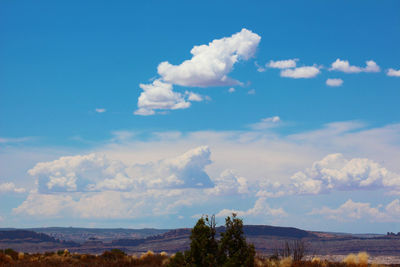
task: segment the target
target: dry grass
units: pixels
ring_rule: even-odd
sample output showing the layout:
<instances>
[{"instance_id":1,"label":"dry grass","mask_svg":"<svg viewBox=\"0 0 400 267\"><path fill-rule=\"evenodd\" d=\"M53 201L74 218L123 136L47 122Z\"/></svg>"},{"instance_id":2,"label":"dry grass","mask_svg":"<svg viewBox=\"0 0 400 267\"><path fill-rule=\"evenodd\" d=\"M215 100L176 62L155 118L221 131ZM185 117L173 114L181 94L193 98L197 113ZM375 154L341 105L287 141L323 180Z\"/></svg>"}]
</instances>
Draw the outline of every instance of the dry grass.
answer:
<instances>
[{"instance_id":1,"label":"dry grass","mask_svg":"<svg viewBox=\"0 0 400 267\"><path fill-rule=\"evenodd\" d=\"M49 252L41 254L37 253L33 254L18 252L12 250L0 251L0 266L25 266L29 267L33 266L46 267L52 266L56 267L75 266L87 267L91 266L102 267L108 266L115 267L130 266L147 267L168 266L169 260L171 256L164 252L156 253L149 251L139 256L132 255L132 256L126 254L120 250L105 251L102 255L80 254L75 253L71 254L69 251ZM291 257L281 258L283 259L255 257L255 267L382 267L386 266L373 263L371 264L368 263L369 255L363 251L357 254L350 254L341 262L332 262L315 257L311 260L307 261L293 261Z\"/></svg>"}]
</instances>

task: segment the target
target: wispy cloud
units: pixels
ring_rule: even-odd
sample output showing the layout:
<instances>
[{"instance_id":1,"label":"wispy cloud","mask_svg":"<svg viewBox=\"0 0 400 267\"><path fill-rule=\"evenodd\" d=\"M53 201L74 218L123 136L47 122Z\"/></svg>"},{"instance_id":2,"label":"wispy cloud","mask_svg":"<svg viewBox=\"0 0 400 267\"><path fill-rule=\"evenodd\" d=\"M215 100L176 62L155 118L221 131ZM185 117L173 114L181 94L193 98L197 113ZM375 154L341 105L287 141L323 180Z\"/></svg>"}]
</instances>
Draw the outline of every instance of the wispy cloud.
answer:
<instances>
[{"instance_id":1,"label":"wispy cloud","mask_svg":"<svg viewBox=\"0 0 400 267\"><path fill-rule=\"evenodd\" d=\"M106 109L104 108L97 108L94 110L98 113L102 113L106 112Z\"/></svg>"},{"instance_id":2,"label":"wispy cloud","mask_svg":"<svg viewBox=\"0 0 400 267\"><path fill-rule=\"evenodd\" d=\"M33 140L33 138L31 137L22 137L12 138L8 138L0 137L0 144L6 144L17 143L21 143Z\"/></svg>"},{"instance_id":3,"label":"wispy cloud","mask_svg":"<svg viewBox=\"0 0 400 267\"><path fill-rule=\"evenodd\" d=\"M257 123L252 124L248 125L253 129L258 130L266 129L278 126L281 121L280 117L278 116L272 116L274 117L269 117L261 119L261 121Z\"/></svg>"}]
</instances>

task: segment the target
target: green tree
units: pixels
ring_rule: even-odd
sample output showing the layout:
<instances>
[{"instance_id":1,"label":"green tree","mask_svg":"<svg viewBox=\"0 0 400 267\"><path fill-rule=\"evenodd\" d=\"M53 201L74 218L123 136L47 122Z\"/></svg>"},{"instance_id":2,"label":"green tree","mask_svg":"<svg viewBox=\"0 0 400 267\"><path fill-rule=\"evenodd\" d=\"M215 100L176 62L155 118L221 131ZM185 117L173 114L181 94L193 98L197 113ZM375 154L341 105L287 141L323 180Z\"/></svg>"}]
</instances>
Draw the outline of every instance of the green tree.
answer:
<instances>
[{"instance_id":1,"label":"green tree","mask_svg":"<svg viewBox=\"0 0 400 267\"><path fill-rule=\"evenodd\" d=\"M190 240L191 238L190 253L190 262L192 266L216 266L216 261L218 250L218 246L217 242L215 238L216 233L215 224L215 217L213 216L210 218L206 216L199 219L195 226L192 230Z\"/></svg>"},{"instance_id":2,"label":"green tree","mask_svg":"<svg viewBox=\"0 0 400 267\"><path fill-rule=\"evenodd\" d=\"M221 234L221 240L216 240L216 229L215 216L210 217L206 216L199 219L191 232L190 241L191 239L190 249L183 254L179 252L173 257L170 260L169 267L176 267L190 266L197 267L214 267L218 266L231 267L253 267L254 265L255 250L253 244L247 244L243 231L243 221L235 216L237 215L232 213L232 218L228 216L226 219L226 232Z\"/></svg>"},{"instance_id":3,"label":"green tree","mask_svg":"<svg viewBox=\"0 0 400 267\"><path fill-rule=\"evenodd\" d=\"M233 213L232 218L228 216L225 221L225 226L226 228L225 233L221 233L221 238L219 246L218 265L221 266L254 266L255 250L253 244L247 244L246 240L244 236L243 227L243 223L242 219L237 218L237 214Z\"/></svg>"}]
</instances>

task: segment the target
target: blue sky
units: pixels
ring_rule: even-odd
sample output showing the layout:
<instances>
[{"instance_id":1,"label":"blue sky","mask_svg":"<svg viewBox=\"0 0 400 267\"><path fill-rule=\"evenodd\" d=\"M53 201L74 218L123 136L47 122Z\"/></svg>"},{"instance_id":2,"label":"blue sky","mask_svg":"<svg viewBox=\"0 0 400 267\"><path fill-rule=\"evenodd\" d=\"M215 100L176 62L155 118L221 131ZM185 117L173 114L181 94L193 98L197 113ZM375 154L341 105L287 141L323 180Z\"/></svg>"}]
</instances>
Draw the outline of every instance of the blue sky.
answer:
<instances>
[{"instance_id":1,"label":"blue sky","mask_svg":"<svg viewBox=\"0 0 400 267\"><path fill-rule=\"evenodd\" d=\"M244 3L240 1L196 2L185 1L107 2L1 1L0 10L0 202L0 226L30 227L47 225L113 227L189 227L202 213L218 214L221 222L226 214L236 210L248 223L282 225L329 231L370 232L400 231L400 127L398 101L400 94L400 4L396 1L256 1Z\"/></svg>"}]
</instances>

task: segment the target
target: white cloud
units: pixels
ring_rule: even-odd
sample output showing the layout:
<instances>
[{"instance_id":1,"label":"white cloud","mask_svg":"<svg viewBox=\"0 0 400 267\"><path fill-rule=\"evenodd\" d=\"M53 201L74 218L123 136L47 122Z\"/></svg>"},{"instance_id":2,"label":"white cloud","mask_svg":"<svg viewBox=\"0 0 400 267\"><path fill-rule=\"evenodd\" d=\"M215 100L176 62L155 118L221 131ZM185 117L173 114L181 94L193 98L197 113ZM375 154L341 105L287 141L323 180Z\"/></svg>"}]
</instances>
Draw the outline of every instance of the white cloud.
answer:
<instances>
[{"instance_id":1,"label":"white cloud","mask_svg":"<svg viewBox=\"0 0 400 267\"><path fill-rule=\"evenodd\" d=\"M220 195L244 194L250 193L249 192L247 179L243 177L239 176L232 170L224 170L219 177L212 179L215 186L212 188L206 190L207 194Z\"/></svg>"},{"instance_id":2,"label":"white cloud","mask_svg":"<svg viewBox=\"0 0 400 267\"><path fill-rule=\"evenodd\" d=\"M282 77L299 79L297 78L312 78L318 75L320 72L319 68L316 66L302 66L304 67L299 67L292 69L284 69L280 72L280 76Z\"/></svg>"},{"instance_id":3,"label":"white cloud","mask_svg":"<svg viewBox=\"0 0 400 267\"><path fill-rule=\"evenodd\" d=\"M5 183L1 183L0 186L0 193L7 193L11 192L18 193L24 193L27 191L23 188L17 188L13 182L7 182Z\"/></svg>"},{"instance_id":4,"label":"white cloud","mask_svg":"<svg viewBox=\"0 0 400 267\"><path fill-rule=\"evenodd\" d=\"M364 72L380 72L380 68L374 61L370 60L371 61L366 61L366 67L364 68Z\"/></svg>"},{"instance_id":5,"label":"white cloud","mask_svg":"<svg viewBox=\"0 0 400 267\"><path fill-rule=\"evenodd\" d=\"M261 120L260 122L256 123L250 125L250 128L257 130L267 129L269 128L276 127L281 121L279 116L274 116L272 117L268 117Z\"/></svg>"},{"instance_id":6,"label":"white cloud","mask_svg":"<svg viewBox=\"0 0 400 267\"><path fill-rule=\"evenodd\" d=\"M327 192L334 190L348 190L377 189L387 187L400 188L400 175L391 172L374 161L364 158L356 158L349 160L345 159L342 154L331 154L319 161L314 162L311 168L295 173L291 178L291 185L293 193L302 194L317 194Z\"/></svg>"},{"instance_id":7,"label":"white cloud","mask_svg":"<svg viewBox=\"0 0 400 267\"><path fill-rule=\"evenodd\" d=\"M195 93L186 91L185 94L188 95L188 100L191 101L200 102L204 100L203 96L200 95Z\"/></svg>"},{"instance_id":8,"label":"white cloud","mask_svg":"<svg viewBox=\"0 0 400 267\"><path fill-rule=\"evenodd\" d=\"M106 109L104 108L97 108L94 110L98 113L102 113L106 112Z\"/></svg>"},{"instance_id":9,"label":"white cloud","mask_svg":"<svg viewBox=\"0 0 400 267\"><path fill-rule=\"evenodd\" d=\"M271 60L270 62L266 64L267 67L280 69L295 68L296 66L296 61L297 63L298 59L289 59L287 60L283 60L275 61Z\"/></svg>"},{"instance_id":10,"label":"white cloud","mask_svg":"<svg viewBox=\"0 0 400 267\"><path fill-rule=\"evenodd\" d=\"M217 213L215 217L224 217L231 216L233 212L234 213L235 213L240 217L262 216L283 217L287 216L287 213L281 208L277 208L275 209L270 207L264 197L261 197L255 202L254 207L244 211L231 209L224 209Z\"/></svg>"},{"instance_id":11,"label":"white cloud","mask_svg":"<svg viewBox=\"0 0 400 267\"><path fill-rule=\"evenodd\" d=\"M246 29L242 29L241 31L229 37L214 40L207 45L194 46L191 51L192 58L183 62L179 65L173 65L168 62L163 62L158 65L158 73L164 81L169 83L184 86L189 86L202 87L217 86L235 84L241 83L227 76L229 72L233 69L234 64L241 60L247 60L254 55L261 38L260 36Z\"/></svg>"},{"instance_id":12,"label":"white cloud","mask_svg":"<svg viewBox=\"0 0 400 267\"><path fill-rule=\"evenodd\" d=\"M266 68L262 66L261 66L256 62L254 63L257 68L257 71L260 72L265 72L266 70Z\"/></svg>"},{"instance_id":13,"label":"white cloud","mask_svg":"<svg viewBox=\"0 0 400 267\"><path fill-rule=\"evenodd\" d=\"M326 80L326 85L333 87L338 87L342 85L343 84L343 80L341 79L334 78L330 78Z\"/></svg>"},{"instance_id":14,"label":"white cloud","mask_svg":"<svg viewBox=\"0 0 400 267\"><path fill-rule=\"evenodd\" d=\"M254 95L256 92L256 90L254 89L250 89L247 93L250 95Z\"/></svg>"},{"instance_id":15,"label":"white cloud","mask_svg":"<svg viewBox=\"0 0 400 267\"><path fill-rule=\"evenodd\" d=\"M400 69L398 70L392 69L394 68L389 68L387 71L387 76L398 77L400 77Z\"/></svg>"},{"instance_id":16,"label":"white cloud","mask_svg":"<svg viewBox=\"0 0 400 267\"><path fill-rule=\"evenodd\" d=\"M32 140L32 138L30 137L11 138L8 138L0 137L0 144L5 144L16 143L20 143Z\"/></svg>"},{"instance_id":17,"label":"white cloud","mask_svg":"<svg viewBox=\"0 0 400 267\"><path fill-rule=\"evenodd\" d=\"M235 88L232 87L228 89L229 94L230 93L234 93L235 92Z\"/></svg>"},{"instance_id":18,"label":"white cloud","mask_svg":"<svg viewBox=\"0 0 400 267\"><path fill-rule=\"evenodd\" d=\"M332 209L327 207L324 207L320 209L315 209L309 214L314 215L324 215L325 217L339 221L348 221L363 220L383 222L400 222L400 203L398 199L394 200L390 203L383 209L380 205L376 207L371 207L371 203L356 202L349 198L346 202L336 209Z\"/></svg>"},{"instance_id":19,"label":"white cloud","mask_svg":"<svg viewBox=\"0 0 400 267\"><path fill-rule=\"evenodd\" d=\"M366 65L363 69L363 67L354 66L350 65L349 61L345 60L342 60L338 58L335 62L332 63L330 70L339 71L347 73L351 73L370 72L378 72L380 71L380 67L373 61L372 60L366 61Z\"/></svg>"},{"instance_id":20,"label":"white cloud","mask_svg":"<svg viewBox=\"0 0 400 267\"><path fill-rule=\"evenodd\" d=\"M84 192L100 190L120 190L124 191L133 189L140 190L154 188L186 188L191 187L195 188L212 187L213 185L209 177L204 171L204 167L211 163L210 156L210 151L208 147L198 147L187 152L180 156L155 162L140 164L127 165L117 160L110 160L106 156L93 153L88 155L82 155L63 157L55 161L39 163L27 172L37 179L38 188L40 193L63 192Z\"/></svg>"},{"instance_id":21,"label":"white cloud","mask_svg":"<svg viewBox=\"0 0 400 267\"><path fill-rule=\"evenodd\" d=\"M137 115L154 115L157 110L164 110L159 113L163 113L166 110L185 109L191 106L190 100L198 102L211 99L207 96L204 97L198 94L186 91L185 94L174 92L173 87L175 85L198 87L220 86L224 85L241 84L240 82L228 77L235 63L241 60L247 60L254 55L261 38L260 36L246 29L242 29L241 31L229 37L214 40L207 45L194 46L191 51L192 58L183 62L179 65L173 65L166 61L162 62L158 65L158 73L161 77L153 81L152 84L139 84L140 88L143 90L138 99L138 109L133 113Z\"/></svg>"},{"instance_id":22,"label":"white cloud","mask_svg":"<svg viewBox=\"0 0 400 267\"><path fill-rule=\"evenodd\" d=\"M300 193L305 186L297 187L291 186L291 176L301 170L310 180L321 180L323 192L333 192L337 190L376 190L374 194L391 190L398 191L397 179L390 179L389 173L400 173L398 162L400 155L400 124L394 124L378 128L372 128L362 123L353 121L332 123L316 130L289 135L284 135L268 131L214 131L146 133L146 140L135 138L136 131L117 142L112 141L105 145L91 150L96 157L84 159L78 156L56 164L48 158L61 160L60 156L47 156L43 163L50 163L33 177L36 178L47 173L46 179L38 181L38 192L31 191L29 196L15 212L19 216L75 217L96 218L147 218L161 215L188 212L182 207L191 207L199 212L211 212L209 207L215 207L217 203L225 203L224 206L218 206L218 210L240 210L249 214L255 213L260 208L236 208L253 200L254 195L258 198L285 196L289 193ZM340 151L348 157L343 162L338 157L329 164L313 168L313 162L327 155L333 151ZM352 182L343 183L336 178L326 181L318 176L329 177L327 173L333 174L341 173ZM395 203L390 208L394 213L397 208ZM46 204L51 206L46 211L41 207ZM354 159L360 159L360 155L368 160L361 159L349 164ZM48 183L52 180L54 185L49 190ZM281 207L275 205L269 213ZM210 149L201 148L206 143ZM370 173L361 171L369 168ZM311 176L314 172L320 173L316 176ZM371 164L379 161L379 166ZM313 191L307 187L303 191ZM20 157L14 156L18 163ZM11 154L7 149L7 158ZM62 154L71 154L71 150ZM307 167L312 170L309 175Z\"/></svg>"},{"instance_id":23,"label":"white cloud","mask_svg":"<svg viewBox=\"0 0 400 267\"><path fill-rule=\"evenodd\" d=\"M159 109L167 110L184 109L190 107L190 102L187 102L182 94L178 92L173 92L173 85L168 83L163 82L158 79L151 84L140 84L140 88L144 90L140 95L138 99L138 110L135 111L134 114L139 115L151 115L156 114L154 110Z\"/></svg>"}]
</instances>

